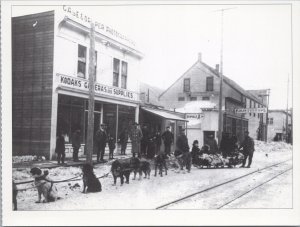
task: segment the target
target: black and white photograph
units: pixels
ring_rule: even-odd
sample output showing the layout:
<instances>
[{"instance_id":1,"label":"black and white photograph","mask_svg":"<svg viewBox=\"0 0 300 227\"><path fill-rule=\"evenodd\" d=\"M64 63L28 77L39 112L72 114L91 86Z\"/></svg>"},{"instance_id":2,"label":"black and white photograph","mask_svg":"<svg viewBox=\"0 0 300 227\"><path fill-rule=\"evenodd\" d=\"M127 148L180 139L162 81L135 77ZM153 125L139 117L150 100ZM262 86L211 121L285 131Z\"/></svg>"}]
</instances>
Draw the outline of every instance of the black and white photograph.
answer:
<instances>
[{"instance_id":1,"label":"black and white photograph","mask_svg":"<svg viewBox=\"0 0 300 227\"><path fill-rule=\"evenodd\" d=\"M193 1L2 1L1 14L2 176L2 217L3 225L195 225L258 225L300 225L299 208L299 133L297 127L299 76L299 1L202 1Z\"/></svg>"}]
</instances>

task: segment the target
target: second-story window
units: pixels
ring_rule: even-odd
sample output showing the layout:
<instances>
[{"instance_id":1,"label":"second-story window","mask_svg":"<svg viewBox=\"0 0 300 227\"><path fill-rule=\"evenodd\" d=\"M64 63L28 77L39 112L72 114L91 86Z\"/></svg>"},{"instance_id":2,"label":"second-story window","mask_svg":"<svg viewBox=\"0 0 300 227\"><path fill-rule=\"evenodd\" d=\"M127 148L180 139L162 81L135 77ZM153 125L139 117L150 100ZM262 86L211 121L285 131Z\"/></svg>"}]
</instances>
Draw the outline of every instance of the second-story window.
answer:
<instances>
[{"instance_id":1,"label":"second-story window","mask_svg":"<svg viewBox=\"0 0 300 227\"><path fill-rule=\"evenodd\" d=\"M123 62L122 60L122 64L121 77L121 88L122 88L126 89L127 87L127 74L128 66L127 62Z\"/></svg>"},{"instance_id":2,"label":"second-story window","mask_svg":"<svg viewBox=\"0 0 300 227\"><path fill-rule=\"evenodd\" d=\"M213 77L207 77L206 80L206 91L213 91Z\"/></svg>"},{"instance_id":3,"label":"second-story window","mask_svg":"<svg viewBox=\"0 0 300 227\"><path fill-rule=\"evenodd\" d=\"M120 67L120 60L115 58L113 60L113 86L118 87L119 83L119 79Z\"/></svg>"},{"instance_id":4,"label":"second-story window","mask_svg":"<svg viewBox=\"0 0 300 227\"><path fill-rule=\"evenodd\" d=\"M184 79L184 83L183 86L184 84L183 91L186 92L190 92L190 78L186 78Z\"/></svg>"},{"instance_id":5,"label":"second-story window","mask_svg":"<svg viewBox=\"0 0 300 227\"><path fill-rule=\"evenodd\" d=\"M250 100L250 110L252 107L252 100ZM251 112L249 114L251 117Z\"/></svg>"},{"instance_id":6,"label":"second-story window","mask_svg":"<svg viewBox=\"0 0 300 227\"><path fill-rule=\"evenodd\" d=\"M197 101L197 97L190 97L190 101Z\"/></svg>"},{"instance_id":7,"label":"second-story window","mask_svg":"<svg viewBox=\"0 0 300 227\"><path fill-rule=\"evenodd\" d=\"M86 57L87 49L86 47L79 44L78 47L78 63L77 72L77 76L81 78L85 78L86 72Z\"/></svg>"},{"instance_id":8,"label":"second-story window","mask_svg":"<svg viewBox=\"0 0 300 227\"><path fill-rule=\"evenodd\" d=\"M202 100L210 100L210 97L206 96L204 96L203 95Z\"/></svg>"}]
</instances>

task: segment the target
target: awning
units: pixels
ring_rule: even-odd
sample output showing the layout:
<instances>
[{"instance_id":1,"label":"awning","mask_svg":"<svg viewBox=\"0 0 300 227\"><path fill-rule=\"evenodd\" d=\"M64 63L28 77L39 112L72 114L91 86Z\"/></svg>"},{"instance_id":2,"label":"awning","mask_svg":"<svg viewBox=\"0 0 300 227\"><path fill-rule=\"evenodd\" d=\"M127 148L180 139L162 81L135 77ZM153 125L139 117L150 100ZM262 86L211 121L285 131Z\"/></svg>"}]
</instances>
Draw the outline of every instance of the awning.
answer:
<instances>
[{"instance_id":1,"label":"awning","mask_svg":"<svg viewBox=\"0 0 300 227\"><path fill-rule=\"evenodd\" d=\"M143 107L140 108L142 109L157 116L161 117L165 119L175 120L182 121L189 121L175 114L170 113L162 110L149 108Z\"/></svg>"}]
</instances>

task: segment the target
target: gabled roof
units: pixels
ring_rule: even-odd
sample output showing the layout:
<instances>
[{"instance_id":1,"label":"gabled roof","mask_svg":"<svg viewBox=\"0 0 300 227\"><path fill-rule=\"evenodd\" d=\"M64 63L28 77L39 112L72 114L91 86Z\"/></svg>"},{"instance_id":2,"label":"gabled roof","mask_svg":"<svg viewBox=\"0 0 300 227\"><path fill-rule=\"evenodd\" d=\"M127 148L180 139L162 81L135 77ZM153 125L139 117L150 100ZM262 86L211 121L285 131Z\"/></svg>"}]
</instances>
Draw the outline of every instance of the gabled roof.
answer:
<instances>
[{"instance_id":1,"label":"gabled roof","mask_svg":"<svg viewBox=\"0 0 300 227\"><path fill-rule=\"evenodd\" d=\"M244 89L235 82L229 78L227 76L223 75L223 81L228 85L234 89L241 93L245 96L256 101L257 102L262 105L264 105L262 101L260 99ZM193 68L199 63L203 65L206 68L213 74L218 77L220 77L216 70L208 65L206 63L197 61L196 63L195 63L181 76L168 88L162 93L160 94L159 98L165 93L173 86L183 77Z\"/></svg>"}]
</instances>

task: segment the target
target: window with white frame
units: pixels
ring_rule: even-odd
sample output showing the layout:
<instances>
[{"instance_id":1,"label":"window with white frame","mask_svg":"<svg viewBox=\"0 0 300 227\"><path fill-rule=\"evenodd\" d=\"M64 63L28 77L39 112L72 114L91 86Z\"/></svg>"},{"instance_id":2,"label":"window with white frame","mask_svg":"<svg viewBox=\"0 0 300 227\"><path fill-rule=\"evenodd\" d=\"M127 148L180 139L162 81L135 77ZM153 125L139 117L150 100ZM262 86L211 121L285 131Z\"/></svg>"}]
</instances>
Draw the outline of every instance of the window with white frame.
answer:
<instances>
[{"instance_id":1,"label":"window with white frame","mask_svg":"<svg viewBox=\"0 0 300 227\"><path fill-rule=\"evenodd\" d=\"M120 66L120 60L115 58L113 60L113 86L117 87L119 86L119 82Z\"/></svg>"},{"instance_id":2,"label":"window with white frame","mask_svg":"<svg viewBox=\"0 0 300 227\"><path fill-rule=\"evenodd\" d=\"M122 61L122 65L121 76L121 88L122 88L126 89L127 87L127 76L128 66L127 62Z\"/></svg>"},{"instance_id":3,"label":"window with white frame","mask_svg":"<svg viewBox=\"0 0 300 227\"><path fill-rule=\"evenodd\" d=\"M81 78L85 78L86 76L86 59L87 49L86 47L79 44L78 47L78 57L77 72L77 76Z\"/></svg>"}]
</instances>

